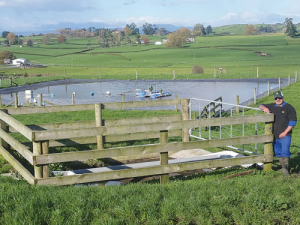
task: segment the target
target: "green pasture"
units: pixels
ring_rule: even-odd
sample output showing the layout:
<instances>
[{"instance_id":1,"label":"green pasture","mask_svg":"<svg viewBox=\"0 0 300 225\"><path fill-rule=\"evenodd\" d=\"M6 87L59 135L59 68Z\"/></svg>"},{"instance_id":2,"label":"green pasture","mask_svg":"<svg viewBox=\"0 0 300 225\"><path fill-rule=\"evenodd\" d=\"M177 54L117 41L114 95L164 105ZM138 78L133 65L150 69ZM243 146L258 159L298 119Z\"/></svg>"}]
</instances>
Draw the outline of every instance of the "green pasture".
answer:
<instances>
[{"instance_id":1,"label":"green pasture","mask_svg":"<svg viewBox=\"0 0 300 225\"><path fill-rule=\"evenodd\" d=\"M265 173L255 167L244 169L239 167L215 170L211 172L171 178L167 185L159 185L159 180L155 179L142 183L133 182L129 185L109 187L93 186L42 187L29 185L22 180L18 181L8 178L0 177L0 224L300 224L300 210L299 195L300 181L299 177L300 147L300 128L299 124L294 128L291 149L292 154L290 165L292 177L283 177L279 170L279 163L276 157L273 163L273 171ZM48 47L40 43L31 48L15 46L10 48L0 47L0 51L9 50L15 52L16 56L28 59L37 64L46 64L47 68L0 69L0 76L29 75L13 80L20 85L52 80L70 78L100 79L135 79L137 74L139 79L172 79L175 70L176 79L212 79L216 68L217 79L250 78L257 78L257 66L260 78L271 78L293 76L299 69L299 53L300 39L291 39L282 34L248 36L238 35L198 37L195 43L187 44L181 49L168 49L161 46L126 45L106 49L98 48L95 39L68 39L66 44L57 44L53 42ZM15 118L25 124L40 123L88 120L94 120L94 111L81 112L41 114L32 116L26 115L16 115ZM148 116L172 114L176 111L151 111L117 110L109 111L103 110L104 119ZM300 111L298 97L300 81L283 89L285 100ZM0 156L0 173L9 172L12 167ZM200 65L204 68L205 74L192 74L192 65ZM229 175L250 170L254 172L250 175L225 178ZM256 107L262 103L274 102L270 96L259 99ZM86 44L90 40L93 50L81 53L77 52L87 49ZM267 56L258 55L254 52L266 52ZM217 71L220 66L224 69L222 75ZM60 165L59 170L67 166ZM69 149L59 149L64 152Z\"/></svg>"},{"instance_id":2,"label":"green pasture","mask_svg":"<svg viewBox=\"0 0 300 225\"><path fill-rule=\"evenodd\" d=\"M98 79L102 75L101 79L111 78L114 79L136 79L136 72L138 75L138 79L172 79L175 73L175 79L210 79L214 78L214 71L216 70L216 79L241 78L257 78L257 68L259 68L259 77L264 78L269 78L294 76L299 69L299 61L300 39L296 38L292 39L283 34L263 34L261 35L248 36L242 35L214 36L197 37L195 42L185 44L183 48L172 49L152 44L147 45L131 44L130 46L125 43L121 46L106 48L101 48L95 38L73 39L68 39L65 44L60 44L53 41L48 45L45 45L40 42L32 47L25 46L21 48L17 45L7 48L0 46L0 51L8 50L14 52L16 57L25 58L36 64L46 65L46 68L6 69L1 69L0 74L4 76L12 76L15 74L31 74L56 75L58 80L65 76L66 70L69 78L85 78ZM192 68L195 64L204 67L204 74L192 74ZM149 40L162 39L162 37L157 37L149 36ZM223 73L219 74L219 68L223 68ZM265 56L260 55L259 53L265 53Z\"/></svg>"},{"instance_id":3,"label":"green pasture","mask_svg":"<svg viewBox=\"0 0 300 225\"><path fill-rule=\"evenodd\" d=\"M195 174L191 176L172 178L167 185L160 185L158 180L152 180L142 183L132 183L127 185L110 187L94 186L74 186L60 187L48 186L44 187L38 186L31 186L23 181L16 181L9 178L0 177L0 224L7 224L300 224L300 214L299 193L300 183L299 174L299 163L300 129L298 125L293 129L291 166L292 176L287 178L280 173L278 160L275 158L273 165L274 171L265 173L252 167L247 169L239 168L221 169L206 173ZM92 111L85 113L55 113L44 116L37 115L33 117L19 115L14 117L26 124L33 123L46 123L54 118L57 122L64 121L76 121L94 118L94 113ZM299 82L283 89L285 100L293 105L298 112L300 108L297 97L300 84ZM120 118L145 116L143 111L126 111L104 111L103 116L107 118ZM224 179L230 175L247 171L254 171L249 175ZM258 100L258 104L273 102L272 95ZM4 173L9 167L4 160L0 160L1 168ZM156 115L159 111L147 112L147 116ZM167 111L163 113L171 114L175 111Z\"/></svg>"}]
</instances>

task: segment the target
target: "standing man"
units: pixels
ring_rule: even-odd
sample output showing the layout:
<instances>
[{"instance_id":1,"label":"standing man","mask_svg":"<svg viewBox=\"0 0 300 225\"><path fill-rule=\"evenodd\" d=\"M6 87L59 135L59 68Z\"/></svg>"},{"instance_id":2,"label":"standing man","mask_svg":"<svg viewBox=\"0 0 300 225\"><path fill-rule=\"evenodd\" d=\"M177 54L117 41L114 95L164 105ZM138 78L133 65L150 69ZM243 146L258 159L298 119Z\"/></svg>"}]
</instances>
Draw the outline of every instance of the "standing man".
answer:
<instances>
[{"instance_id":1,"label":"standing man","mask_svg":"<svg viewBox=\"0 0 300 225\"><path fill-rule=\"evenodd\" d=\"M283 93L280 91L276 91L274 94L274 99L275 103L267 104L262 104L257 107L265 112L263 113L273 113L275 117L273 127L273 133L275 137L273 144L273 149L275 156L279 158L279 161L282 167L282 172L284 176L290 175L288 170L289 164L289 159L291 155L290 150L291 140L292 128L296 125L297 121L296 111L293 106L289 104L284 101Z\"/></svg>"}]
</instances>

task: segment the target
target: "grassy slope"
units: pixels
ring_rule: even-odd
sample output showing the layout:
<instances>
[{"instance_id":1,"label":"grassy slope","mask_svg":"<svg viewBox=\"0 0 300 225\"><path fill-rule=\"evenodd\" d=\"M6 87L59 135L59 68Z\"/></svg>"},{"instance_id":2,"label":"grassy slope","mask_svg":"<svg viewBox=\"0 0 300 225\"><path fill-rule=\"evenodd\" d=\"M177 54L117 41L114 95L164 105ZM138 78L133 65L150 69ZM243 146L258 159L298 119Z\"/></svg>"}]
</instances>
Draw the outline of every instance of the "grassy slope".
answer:
<instances>
[{"instance_id":1,"label":"grassy slope","mask_svg":"<svg viewBox=\"0 0 300 225\"><path fill-rule=\"evenodd\" d=\"M289 73L294 77L295 71L299 70L299 58L298 53L300 49L299 38L293 39L289 38L282 34L265 34L263 35L250 36L238 35L197 37L196 43L186 44L182 49L171 49L151 44L147 46L141 45L137 45L107 48L106 49L98 48L95 39L69 39L66 44L60 44L53 42L49 45L38 44L31 48L27 47L19 48L19 46L13 46L8 49L0 45L0 51L9 50L15 53L16 56L25 58L35 63L49 65L45 68L9 69L1 69L0 71L3 75L22 74L42 74L57 75L55 76L33 80L16 79L16 82L20 84L36 82L40 79L64 79L66 68L68 78L99 78L101 73L101 79L109 78L122 79L135 79L137 69L139 79L173 79L173 71L175 71L177 79L187 78L192 79L206 79L214 77L214 70L220 67L224 68L224 74L217 73L217 78L256 78L256 68L259 67L259 74L261 78L272 77L287 77ZM201 65L204 69L204 74L192 75L192 67L195 65ZM78 53L87 49L87 43L91 43L93 50L86 52ZM255 52L266 52L268 56L260 56Z\"/></svg>"},{"instance_id":2,"label":"grassy slope","mask_svg":"<svg viewBox=\"0 0 300 225\"><path fill-rule=\"evenodd\" d=\"M257 171L251 175L224 180L221 177L240 171L235 169L227 169L204 174L199 174L182 179L173 180L168 184L164 186L151 182L147 184L135 184L119 187L108 187L104 188L94 187L40 187L30 186L23 182L18 182L0 177L0 224L6 224L175 224L179 223L184 224L299 224L300 213L299 194L300 182L295 173L292 178L284 178L277 172L264 173ZM263 51L274 51L279 59L273 62L279 63L272 71L276 76L278 71L283 73L287 71L280 62L286 59L285 63L290 62L291 73L297 68L295 59L298 40L293 47L287 49L284 45L284 38L275 35L271 43L279 43L277 47L262 47ZM232 51L226 47L212 48L219 53L223 51L223 62L230 70L238 70L234 65L239 63L250 69L249 60L254 57L252 51L248 59L238 61L239 57L244 58L249 51L233 49L238 54L231 55L227 53ZM294 130L291 150L293 154L291 164L293 172L299 172L299 158L300 134L298 125ZM299 82L284 90L285 100L295 106L296 110L300 111L297 97L300 84ZM218 39L201 39L203 44L208 46L219 43ZM228 37L223 41L228 43L228 47L235 42L235 38ZM260 63L267 64L273 59L259 58ZM269 97L259 101L263 102L269 102L273 99ZM202 58L212 64L217 61ZM258 42L257 37L253 37L252 42ZM243 48L254 50L249 46L241 46ZM274 168L278 167L278 162L274 161ZM181 52L185 58L187 52ZM211 59L216 54L211 54ZM289 46L293 43L289 40ZM182 63L177 65L184 67Z\"/></svg>"},{"instance_id":3,"label":"grassy slope","mask_svg":"<svg viewBox=\"0 0 300 225\"><path fill-rule=\"evenodd\" d=\"M298 173L300 137L299 126L295 126L291 149L292 153L291 164L294 175L289 178L285 178L278 172L264 173L256 170L252 175L227 179L221 179L228 175L243 171L243 169L226 169L203 174L196 174L192 176L179 179L171 179L170 183L164 186L159 184L155 181L151 181L146 184L133 184L117 187L78 187L74 186L64 187L40 187L30 186L24 182L18 182L8 179L0 178L0 223L7 224L126 224L264 224L300 224L300 212L299 195L300 181L294 172ZM299 82L283 90L286 101L294 105L298 113L300 109L296 96L300 87ZM272 101L272 97L261 99L259 103ZM278 169L278 161L274 160L274 169ZM81 119L81 115L75 115L75 120ZM134 116L142 116L138 111ZM132 116L131 112L126 116ZM32 121L22 121L28 123Z\"/></svg>"}]
</instances>

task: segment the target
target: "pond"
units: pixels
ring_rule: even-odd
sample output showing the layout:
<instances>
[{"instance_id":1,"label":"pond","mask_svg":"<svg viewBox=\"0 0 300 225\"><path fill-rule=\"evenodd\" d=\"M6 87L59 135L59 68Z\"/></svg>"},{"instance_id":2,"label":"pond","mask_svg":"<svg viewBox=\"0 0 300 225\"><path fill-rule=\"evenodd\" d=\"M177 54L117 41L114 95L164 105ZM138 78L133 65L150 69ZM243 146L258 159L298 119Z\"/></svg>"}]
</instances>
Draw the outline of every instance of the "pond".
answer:
<instances>
[{"instance_id":1,"label":"pond","mask_svg":"<svg viewBox=\"0 0 300 225\"><path fill-rule=\"evenodd\" d=\"M38 101L38 95L42 93L43 100L60 105L67 105L72 104L72 93L75 92L75 104L82 104L116 102L122 102L122 94L125 94L125 101L154 101L162 99L174 99L176 94L178 98L196 98L212 100L222 96L224 102L234 104L236 103L236 96L239 95L240 103L245 102L254 97L254 88L256 88L256 94L260 95L268 91L268 80L270 83L270 90L278 88L278 79L250 79L248 80L73 80L50 82L7 89L1 89L0 92L3 104L7 104L14 100L14 93L18 93L19 104L25 104L25 90L33 90L32 100ZM148 89L151 84L154 91L172 92L171 96L161 98L157 99L143 98L136 96L135 89ZM287 85L287 79L281 79L281 87ZM105 94L109 91L110 95Z\"/></svg>"}]
</instances>

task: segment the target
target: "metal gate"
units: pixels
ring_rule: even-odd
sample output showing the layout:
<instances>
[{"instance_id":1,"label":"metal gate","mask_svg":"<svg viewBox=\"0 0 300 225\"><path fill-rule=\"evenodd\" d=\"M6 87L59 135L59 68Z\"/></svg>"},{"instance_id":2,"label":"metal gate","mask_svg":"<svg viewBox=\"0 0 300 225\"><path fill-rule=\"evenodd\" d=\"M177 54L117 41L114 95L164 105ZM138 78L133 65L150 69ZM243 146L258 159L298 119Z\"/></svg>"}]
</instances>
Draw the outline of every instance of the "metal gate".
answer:
<instances>
[{"instance_id":1,"label":"metal gate","mask_svg":"<svg viewBox=\"0 0 300 225\"><path fill-rule=\"evenodd\" d=\"M207 119L211 118L232 117L248 115L256 115L259 113L263 113L260 109L241 105L237 105L223 102L221 96L218 99L212 100L193 98L190 99L189 108L190 115L190 119ZM198 139L207 140L223 138L228 137L235 137L235 133L242 133L242 136L252 135L256 135L264 131L264 125L255 123L254 125L248 125L242 124L240 127L231 125L230 126L206 127L198 127L189 129L189 133L190 137ZM226 146L232 149L246 152L252 154L258 154L257 151L258 147L256 143L254 146L247 146L243 145L239 146Z\"/></svg>"}]
</instances>

